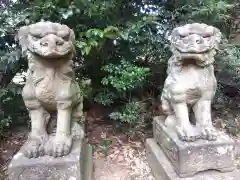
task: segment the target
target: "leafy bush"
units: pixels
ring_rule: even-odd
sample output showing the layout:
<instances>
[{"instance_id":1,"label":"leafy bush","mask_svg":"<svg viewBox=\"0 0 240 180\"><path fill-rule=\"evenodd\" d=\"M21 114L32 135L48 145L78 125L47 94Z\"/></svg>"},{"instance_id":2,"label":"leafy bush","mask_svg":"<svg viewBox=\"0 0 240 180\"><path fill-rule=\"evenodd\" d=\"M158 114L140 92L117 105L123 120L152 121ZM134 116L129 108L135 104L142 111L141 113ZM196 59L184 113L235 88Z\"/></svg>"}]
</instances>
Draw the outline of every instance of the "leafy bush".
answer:
<instances>
[{"instance_id":1,"label":"leafy bush","mask_svg":"<svg viewBox=\"0 0 240 180\"><path fill-rule=\"evenodd\" d=\"M109 117L114 120L119 120L123 123L127 123L131 125L132 126L136 125L138 123L140 112L142 112L144 109L143 104L142 104L139 102L131 102L126 104L122 107L121 107L120 111L117 111L110 113Z\"/></svg>"},{"instance_id":2,"label":"leafy bush","mask_svg":"<svg viewBox=\"0 0 240 180\"><path fill-rule=\"evenodd\" d=\"M18 125L24 123L26 123L27 119L27 113L22 100L21 93L21 89L20 87L16 87L16 85L10 85L10 87L0 89L0 103L1 101L0 108L0 136L6 128L9 128L11 124Z\"/></svg>"},{"instance_id":3,"label":"leafy bush","mask_svg":"<svg viewBox=\"0 0 240 180\"><path fill-rule=\"evenodd\" d=\"M121 60L119 65L110 64L106 65L102 68L104 71L108 73L108 75L101 80L103 81L101 81L103 85L110 85L116 89L116 91L121 92L119 93L124 92L128 90L132 90L135 88L142 87L144 83L144 82L149 74L149 68L141 67L139 67L125 60Z\"/></svg>"},{"instance_id":4,"label":"leafy bush","mask_svg":"<svg viewBox=\"0 0 240 180\"><path fill-rule=\"evenodd\" d=\"M234 1L228 0L207 0L151 1L123 0L119 1L111 0L102 1L98 0L91 1L79 0L36 0L32 1L11 1L1 5L0 12L0 48L1 53L0 70L0 80L2 88L7 88L7 86L16 73L26 70L27 66L27 61L20 54L19 48L14 40L14 36L19 27L42 20L48 20L65 24L72 28L75 32L76 36L76 46L77 56L74 60L76 73L76 79L81 83L80 79L91 79L91 87L85 84L81 87L84 89L86 99L93 103L96 102L113 108L113 112L108 116L112 119L135 126L141 121L139 116L148 111L145 106L142 110L142 100L149 89L153 92L152 96L155 97L160 94L166 73L166 63L171 55L169 51L169 42L166 38L173 27L190 22L202 22L216 26L224 33L226 40L229 36L231 27L231 15ZM237 77L231 79L237 87L238 77L239 48L235 47L231 47L220 52L218 60L216 62L216 71L220 82L230 82L227 77ZM10 91L6 89L8 93L0 97L6 100L1 106L2 127L8 125L9 119L13 121L14 112L10 113L4 108L18 99L19 103L23 103ZM234 76L229 76L225 73L234 73ZM8 96L13 98L7 100ZM141 100L133 100L137 98Z\"/></svg>"},{"instance_id":5,"label":"leafy bush","mask_svg":"<svg viewBox=\"0 0 240 180\"><path fill-rule=\"evenodd\" d=\"M216 62L216 67L218 78L219 81L223 84L233 86L239 89L240 89L240 85L239 80L240 76L240 60L239 62L240 56L240 48L236 46L229 44L225 44L220 52L219 52L217 61Z\"/></svg>"}]
</instances>

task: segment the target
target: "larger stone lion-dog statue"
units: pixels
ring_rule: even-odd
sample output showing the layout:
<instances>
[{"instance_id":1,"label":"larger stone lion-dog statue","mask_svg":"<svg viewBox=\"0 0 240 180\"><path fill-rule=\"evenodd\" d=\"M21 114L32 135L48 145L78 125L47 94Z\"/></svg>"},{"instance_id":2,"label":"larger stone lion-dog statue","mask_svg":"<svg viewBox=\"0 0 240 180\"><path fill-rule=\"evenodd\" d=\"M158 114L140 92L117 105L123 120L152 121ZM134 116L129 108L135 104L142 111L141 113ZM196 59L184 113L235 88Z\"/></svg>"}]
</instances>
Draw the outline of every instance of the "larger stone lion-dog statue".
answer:
<instances>
[{"instance_id":1,"label":"larger stone lion-dog statue","mask_svg":"<svg viewBox=\"0 0 240 180\"><path fill-rule=\"evenodd\" d=\"M72 144L73 138L81 138L84 136L80 123L83 117L82 108L83 97L78 84L74 79L73 65L72 58L74 57L75 51L74 45L75 37L74 33L68 26L50 22L39 22L37 23L22 27L18 30L17 38L24 54L26 54L28 61L28 74L26 83L23 89L22 94L25 105L28 109L31 121L31 131L27 141L23 148L24 155L28 157L28 158L46 155L57 157L63 156L69 154ZM54 113L57 118L56 129L55 133L51 134L46 130Z\"/></svg>"},{"instance_id":2,"label":"larger stone lion-dog statue","mask_svg":"<svg viewBox=\"0 0 240 180\"><path fill-rule=\"evenodd\" d=\"M172 32L171 37L171 50L173 54L168 63L167 77L164 86L161 98L163 112L167 115L165 122L166 126L174 128L179 138L184 141L194 141L198 139L215 140L217 139L217 133L212 123L211 112L211 103L216 91L217 84L214 72L213 62L217 50L218 50L221 39L221 32L215 27L200 23L194 23L192 24L187 24L183 26L175 28ZM191 108L193 112L195 120L189 119L189 108Z\"/></svg>"}]
</instances>

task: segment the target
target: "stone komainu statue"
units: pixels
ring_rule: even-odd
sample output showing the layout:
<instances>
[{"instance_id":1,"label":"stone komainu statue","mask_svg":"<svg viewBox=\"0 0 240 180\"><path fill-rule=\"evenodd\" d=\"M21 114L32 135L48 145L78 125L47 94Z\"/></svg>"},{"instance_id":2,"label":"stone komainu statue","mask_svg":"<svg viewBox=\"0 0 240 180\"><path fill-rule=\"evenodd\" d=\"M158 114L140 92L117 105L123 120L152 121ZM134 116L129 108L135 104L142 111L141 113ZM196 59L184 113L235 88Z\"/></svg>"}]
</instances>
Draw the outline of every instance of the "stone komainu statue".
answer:
<instances>
[{"instance_id":1,"label":"stone komainu statue","mask_svg":"<svg viewBox=\"0 0 240 180\"><path fill-rule=\"evenodd\" d=\"M194 23L192 24L188 24L174 29L171 35L171 50L173 54L168 63L167 77L165 81L164 87L161 98L163 111L167 116L164 124L169 127L173 127L181 140L188 141L194 141L200 138L210 140L214 140L218 137L212 124L211 113L211 102L215 94L217 85L214 73L213 63L214 61L214 57L218 48L221 38L221 32L215 27L199 23ZM189 108L193 109L194 119L195 120L189 119Z\"/></svg>"},{"instance_id":2,"label":"stone komainu statue","mask_svg":"<svg viewBox=\"0 0 240 180\"><path fill-rule=\"evenodd\" d=\"M82 106L82 94L78 85L74 80L74 76L72 59L75 53L74 43L75 39L74 33L69 27L57 23L47 22L38 22L38 23L20 28L17 36L23 53L27 55L28 61L28 76L22 94L24 102L29 112L31 123L31 130L27 142L23 147L25 156L30 157L37 157L43 155L48 155L56 157L66 155L70 152L73 138L83 138L83 131L79 123L83 119ZM53 114L57 116L56 129L55 134L52 134L53 129L47 132L47 128L51 123Z\"/></svg>"}]
</instances>

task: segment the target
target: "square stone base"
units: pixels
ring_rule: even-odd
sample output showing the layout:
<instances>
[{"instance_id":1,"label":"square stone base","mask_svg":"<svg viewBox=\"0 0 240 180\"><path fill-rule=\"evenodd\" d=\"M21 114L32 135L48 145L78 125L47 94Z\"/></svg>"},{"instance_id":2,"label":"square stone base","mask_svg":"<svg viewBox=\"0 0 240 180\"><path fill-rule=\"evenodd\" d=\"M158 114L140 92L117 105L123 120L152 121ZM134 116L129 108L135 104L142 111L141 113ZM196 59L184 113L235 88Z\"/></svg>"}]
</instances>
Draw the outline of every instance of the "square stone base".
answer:
<instances>
[{"instance_id":1,"label":"square stone base","mask_svg":"<svg viewBox=\"0 0 240 180\"><path fill-rule=\"evenodd\" d=\"M74 140L72 149L69 155L57 158L46 156L41 157L37 158L33 158L29 159L24 156L21 150L15 155L10 163L8 168L8 172L9 180L93 180L93 174L92 151L91 147L86 144L83 140Z\"/></svg>"},{"instance_id":2,"label":"square stone base","mask_svg":"<svg viewBox=\"0 0 240 180\"><path fill-rule=\"evenodd\" d=\"M156 142L154 139L147 139L145 144L146 148L147 156L147 160L151 168L156 180L239 180L240 178L240 170L235 168L235 170L231 172L227 172L223 173L218 171L211 170L200 172L191 177L182 178L178 176L171 163L160 148L160 147Z\"/></svg>"},{"instance_id":3,"label":"square stone base","mask_svg":"<svg viewBox=\"0 0 240 180\"><path fill-rule=\"evenodd\" d=\"M226 134L222 132L218 131L219 136L216 141L200 140L192 142L181 141L174 130L166 127L164 123L165 116L159 116L154 118L153 124L154 138L159 145L164 153L172 164L174 169L180 177L186 177L191 176L199 172L211 169L216 170L223 172L228 172L234 170L234 161L235 159L234 154L234 150L235 142Z\"/></svg>"}]
</instances>

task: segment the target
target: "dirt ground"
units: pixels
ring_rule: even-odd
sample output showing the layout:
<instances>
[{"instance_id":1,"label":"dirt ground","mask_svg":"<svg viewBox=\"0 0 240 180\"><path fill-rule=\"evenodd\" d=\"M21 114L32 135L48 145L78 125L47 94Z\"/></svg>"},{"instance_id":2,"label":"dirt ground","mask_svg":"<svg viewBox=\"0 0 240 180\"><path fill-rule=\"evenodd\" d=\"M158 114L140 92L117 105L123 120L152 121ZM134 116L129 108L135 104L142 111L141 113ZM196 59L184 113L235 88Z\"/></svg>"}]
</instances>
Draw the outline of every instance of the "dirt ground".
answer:
<instances>
[{"instance_id":1,"label":"dirt ground","mask_svg":"<svg viewBox=\"0 0 240 180\"><path fill-rule=\"evenodd\" d=\"M97 180L154 180L149 167L146 161L146 159L144 147L140 139L137 141L132 141L122 132L117 133L114 127L114 125L103 119L105 118L102 114L100 109L94 109L96 110L86 113L88 114L87 119L88 124L87 129L87 134L89 143L93 146L94 151L93 155L94 161L94 175ZM7 167L13 156L20 148L27 138L28 131L27 127L19 127L11 129L11 131L3 135L6 137L0 140L0 180L6 179Z\"/></svg>"},{"instance_id":2,"label":"dirt ground","mask_svg":"<svg viewBox=\"0 0 240 180\"><path fill-rule=\"evenodd\" d=\"M143 143L145 137L136 138L133 142L123 131L120 131L112 121L108 120L106 114L102 113L106 110L96 107L86 113L87 131L88 142L92 145L94 150L93 154L94 162L94 175L97 180L154 180L151 170L146 161L145 150ZM3 138L0 141L0 180L6 179L6 173L8 164L13 156L20 148L27 138L28 131L26 127L12 128L10 132L5 133ZM233 132L233 134L238 133L240 121L239 110L237 114L231 115L228 110L224 116L219 117L219 115L215 112L214 122L215 126L223 130L226 130L227 133ZM234 139L239 142L238 154L240 157L240 137L235 136ZM239 160L235 161L240 164ZM228 123L232 121L232 125ZM225 114L222 111L221 114Z\"/></svg>"},{"instance_id":3,"label":"dirt ground","mask_svg":"<svg viewBox=\"0 0 240 180\"><path fill-rule=\"evenodd\" d=\"M139 150L138 148L134 148L129 145L125 145L120 148L114 147L112 148L111 153L107 156L103 155L99 155L99 153L94 153L95 171L94 173L95 179L100 180L154 180L154 179L151 173L151 170L148 165L146 161L145 151L143 150Z\"/></svg>"},{"instance_id":4,"label":"dirt ground","mask_svg":"<svg viewBox=\"0 0 240 180\"><path fill-rule=\"evenodd\" d=\"M94 168L95 170L94 175L96 180L154 180L154 179L151 173L151 170L146 161L145 151L144 146L140 138L136 141L132 141L122 132L115 132L117 131L114 126L110 122L106 121L106 117L100 113L103 111L94 109L94 112L90 112L91 116L88 116L87 122L91 125L88 126L88 133L89 143L93 145L95 150L93 155L94 159Z\"/></svg>"}]
</instances>

